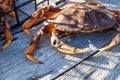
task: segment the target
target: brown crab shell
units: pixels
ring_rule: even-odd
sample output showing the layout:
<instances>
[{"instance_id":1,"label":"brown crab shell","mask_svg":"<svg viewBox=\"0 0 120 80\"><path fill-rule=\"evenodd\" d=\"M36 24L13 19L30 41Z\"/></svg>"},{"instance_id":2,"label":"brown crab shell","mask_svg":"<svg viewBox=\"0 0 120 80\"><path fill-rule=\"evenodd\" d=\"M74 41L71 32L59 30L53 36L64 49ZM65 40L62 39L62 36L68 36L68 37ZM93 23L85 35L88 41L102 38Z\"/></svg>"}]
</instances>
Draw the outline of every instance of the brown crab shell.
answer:
<instances>
[{"instance_id":1,"label":"brown crab shell","mask_svg":"<svg viewBox=\"0 0 120 80\"><path fill-rule=\"evenodd\" d=\"M91 32L100 31L111 28L116 24L116 19L115 15L114 15L109 11L106 9L102 9L96 6L89 4L85 3L87 4L77 4L72 6L68 8L65 8L64 10L57 14L58 15L48 21L49 22L55 23L54 24L58 30L59 29L60 31L73 32Z\"/></svg>"}]
</instances>

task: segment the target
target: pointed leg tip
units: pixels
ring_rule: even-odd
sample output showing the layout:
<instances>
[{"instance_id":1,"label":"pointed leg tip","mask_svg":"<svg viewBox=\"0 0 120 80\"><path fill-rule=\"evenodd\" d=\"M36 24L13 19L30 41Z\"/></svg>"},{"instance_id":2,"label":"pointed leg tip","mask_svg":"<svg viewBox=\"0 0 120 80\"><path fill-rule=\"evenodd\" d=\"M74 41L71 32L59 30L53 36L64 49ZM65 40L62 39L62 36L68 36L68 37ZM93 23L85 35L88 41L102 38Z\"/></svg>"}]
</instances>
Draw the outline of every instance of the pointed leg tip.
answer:
<instances>
[{"instance_id":1,"label":"pointed leg tip","mask_svg":"<svg viewBox=\"0 0 120 80\"><path fill-rule=\"evenodd\" d=\"M38 63L41 64L45 64L43 62L39 61Z\"/></svg>"}]
</instances>

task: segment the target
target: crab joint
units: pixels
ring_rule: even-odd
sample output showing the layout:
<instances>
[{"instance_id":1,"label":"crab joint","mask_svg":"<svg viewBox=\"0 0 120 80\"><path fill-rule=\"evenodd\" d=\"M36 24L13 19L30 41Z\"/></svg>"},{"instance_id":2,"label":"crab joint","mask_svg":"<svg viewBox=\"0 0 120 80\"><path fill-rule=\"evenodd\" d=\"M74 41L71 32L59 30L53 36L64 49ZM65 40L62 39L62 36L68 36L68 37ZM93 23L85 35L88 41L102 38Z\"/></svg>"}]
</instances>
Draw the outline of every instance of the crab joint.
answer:
<instances>
[{"instance_id":1,"label":"crab joint","mask_svg":"<svg viewBox=\"0 0 120 80\"><path fill-rule=\"evenodd\" d=\"M52 46L56 48L61 52L68 54L72 54L85 53L89 51L88 48L84 48L80 49L80 48L73 47L64 43L65 42L60 41L60 38L59 40L56 34L56 33L53 32L52 34L51 41Z\"/></svg>"},{"instance_id":2,"label":"crab joint","mask_svg":"<svg viewBox=\"0 0 120 80\"><path fill-rule=\"evenodd\" d=\"M38 20L38 18L35 18L31 17L31 18L24 22L24 24L22 25L24 29L24 30L29 37L30 35L31 39L33 36L31 33L28 29L32 27Z\"/></svg>"}]
</instances>

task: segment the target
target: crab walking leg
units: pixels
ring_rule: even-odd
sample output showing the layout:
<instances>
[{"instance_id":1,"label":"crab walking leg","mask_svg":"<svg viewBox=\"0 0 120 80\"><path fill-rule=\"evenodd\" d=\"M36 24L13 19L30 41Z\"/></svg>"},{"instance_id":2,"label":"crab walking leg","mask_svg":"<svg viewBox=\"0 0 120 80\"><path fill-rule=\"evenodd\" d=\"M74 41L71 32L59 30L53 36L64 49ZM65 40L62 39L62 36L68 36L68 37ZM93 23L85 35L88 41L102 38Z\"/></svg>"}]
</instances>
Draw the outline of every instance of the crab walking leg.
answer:
<instances>
[{"instance_id":1,"label":"crab walking leg","mask_svg":"<svg viewBox=\"0 0 120 80\"><path fill-rule=\"evenodd\" d=\"M29 30L28 30L32 25L38 21L38 18L33 18L31 17L30 19L26 21L23 25L24 30L29 37L30 35L31 39L33 36Z\"/></svg>"},{"instance_id":2,"label":"crab walking leg","mask_svg":"<svg viewBox=\"0 0 120 80\"><path fill-rule=\"evenodd\" d=\"M40 32L39 32L34 36L32 41L25 51L24 53L26 57L27 58L31 61L37 63L43 63L41 62L37 59L34 57L33 56L34 51L36 50L40 42L41 33L41 29Z\"/></svg>"},{"instance_id":3,"label":"crab walking leg","mask_svg":"<svg viewBox=\"0 0 120 80\"><path fill-rule=\"evenodd\" d=\"M112 10L108 10L116 16L118 28L116 28L117 33L118 32L115 36L111 41L110 43L106 45L102 48L99 50L106 50L111 48L116 45L120 42L120 11Z\"/></svg>"},{"instance_id":4,"label":"crab walking leg","mask_svg":"<svg viewBox=\"0 0 120 80\"><path fill-rule=\"evenodd\" d=\"M22 26L23 26L24 30L26 33L27 34L32 38L33 36L29 30L28 29L32 27L35 23L37 23L38 20L41 15L45 13L42 11L46 9L47 8L43 8L41 9L40 9L34 12L30 18L24 22Z\"/></svg>"},{"instance_id":5,"label":"crab walking leg","mask_svg":"<svg viewBox=\"0 0 120 80\"><path fill-rule=\"evenodd\" d=\"M24 53L25 53L26 58L27 58L31 61L38 63L43 63L41 62L37 59L34 57L32 56L34 55L32 55L35 50L36 50L38 46L40 41L39 42L41 35L41 33L36 35L33 37L33 40L27 48Z\"/></svg>"},{"instance_id":6,"label":"crab walking leg","mask_svg":"<svg viewBox=\"0 0 120 80\"><path fill-rule=\"evenodd\" d=\"M29 37L30 35L31 39L33 37L31 33L28 29L32 27L35 23L37 23L38 20L41 15L45 13L42 11L46 8L41 8L43 9L40 9L34 12L30 18L24 22L22 26L23 26L24 30Z\"/></svg>"},{"instance_id":7,"label":"crab walking leg","mask_svg":"<svg viewBox=\"0 0 120 80\"><path fill-rule=\"evenodd\" d=\"M47 17L45 18L49 19L54 16L59 12L63 9L61 9L55 8L51 6L47 6L45 7L44 7L40 9L39 9L33 13L31 18L26 21L25 22L22 26L23 26L25 32L31 37L32 37L32 35L28 29L32 27L36 22L37 24L38 19L40 18Z\"/></svg>"},{"instance_id":8,"label":"crab walking leg","mask_svg":"<svg viewBox=\"0 0 120 80\"><path fill-rule=\"evenodd\" d=\"M117 33L115 37L111 40L111 42L103 47L104 48L98 49L101 51L107 50L118 44L120 41L120 33Z\"/></svg>"},{"instance_id":9,"label":"crab walking leg","mask_svg":"<svg viewBox=\"0 0 120 80\"><path fill-rule=\"evenodd\" d=\"M13 9L12 8L12 7L4 5L5 4L0 4L0 10L3 12L7 12ZM15 12L13 11L8 14L10 18L9 22L13 21L15 17Z\"/></svg>"},{"instance_id":10,"label":"crab walking leg","mask_svg":"<svg viewBox=\"0 0 120 80\"><path fill-rule=\"evenodd\" d=\"M12 33L11 33L9 24L6 19L3 18L4 29L4 33L6 40L7 40L2 49L4 49L8 47L13 39Z\"/></svg>"},{"instance_id":11,"label":"crab walking leg","mask_svg":"<svg viewBox=\"0 0 120 80\"><path fill-rule=\"evenodd\" d=\"M52 25L54 24L48 24L50 25L46 25L46 26L41 28L38 32L33 38L32 42L31 43L27 48L24 53L25 53L25 56L31 61L37 63L43 63L41 62L37 59L34 57L33 56L34 51L36 50L40 42L40 37L45 34L48 33L46 34L51 34L52 30L53 29L54 29Z\"/></svg>"},{"instance_id":12,"label":"crab walking leg","mask_svg":"<svg viewBox=\"0 0 120 80\"><path fill-rule=\"evenodd\" d=\"M61 52L68 54L73 54L84 53L89 52L89 49L87 48L81 48L83 49L79 48L73 47L67 44L66 44L63 42L58 38L56 33L54 32L52 32L51 42L52 46L56 48Z\"/></svg>"},{"instance_id":13,"label":"crab walking leg","mask_svg":"<svg viewBox=\"0 0 120 80\"><path fill-rule=\"evenodd\" d=\"M2 4L9 6L11 6L12 2L12 0L3 0Z\"/></svg>"}]
</instances>

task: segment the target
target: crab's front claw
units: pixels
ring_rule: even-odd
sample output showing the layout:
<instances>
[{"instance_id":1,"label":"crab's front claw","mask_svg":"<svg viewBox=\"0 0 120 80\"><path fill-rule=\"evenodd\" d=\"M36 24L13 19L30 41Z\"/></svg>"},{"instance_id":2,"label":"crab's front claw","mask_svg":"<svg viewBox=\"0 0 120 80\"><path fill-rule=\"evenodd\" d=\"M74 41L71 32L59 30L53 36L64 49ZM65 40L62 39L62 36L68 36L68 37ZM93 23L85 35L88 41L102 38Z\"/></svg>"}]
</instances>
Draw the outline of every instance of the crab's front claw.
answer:
<instances>
[{"instance_id":1,"label":"crab's front claw","mask_svg":"<svg viewBox=\"0 0 120 80\"><path fill-rule=\"evenodd\" d=\"M32 55L35 50L36 50L38 46L40 41L39 42L41 34L38 34L33 37L33 41L31 43L27 48L24 53L25 53L25 56L31 61L37 63L43 63L41 62L37 59L34 57L32 56L34 55Z\"/></svg>"},{"instance_id":2,"label":"crab's front claw","mask_svg":"<svg viewBox=\"0 0 120 80\"><path fill-rule=\"evenodd\" d=\"M64 43L65 42L59 41L61 40L57 37L56 33L53 32L52 34L51 41L52 46L58 49L60 52L68 54L73 54L84 53L89 52L89 49L87 48L81 48L83 49L79 48L73 47L69 45Z\"/></svg>"},{"instance_id":3,"label":"crab's front claw","mask_svg":"<svg viewBox=\"0 0 120 80\"><path fill-rule=\"evenodd\" d=\"M7 20L3 18L4 30L4 34L6 39L6 43L4 45L2 49L4 49L8 47L13 39L13 38L12 34L10 30L10 26Z\"/></svg>"}]
</instances>

